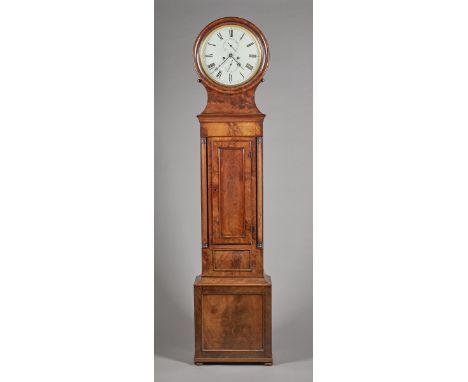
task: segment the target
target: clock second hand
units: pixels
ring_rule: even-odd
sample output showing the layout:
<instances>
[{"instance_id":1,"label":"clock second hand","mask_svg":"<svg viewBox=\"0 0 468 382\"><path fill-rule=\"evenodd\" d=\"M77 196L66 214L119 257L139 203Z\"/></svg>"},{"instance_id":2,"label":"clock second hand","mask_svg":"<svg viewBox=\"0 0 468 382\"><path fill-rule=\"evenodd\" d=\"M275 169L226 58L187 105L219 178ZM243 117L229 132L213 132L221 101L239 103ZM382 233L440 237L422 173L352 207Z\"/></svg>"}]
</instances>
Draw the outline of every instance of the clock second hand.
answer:
<instances>
[{"instance_id":1,"label":"clock second hand","mask_svg":"<svg viewBox=\"0 0 468 382\"><path fill-rule=\"evenodd\" d=\"M229 72L230 69L232 65L233 61L232 60L227 70ZM233 58L232 56L231 58Z\"/></svg>"}]
</instances>

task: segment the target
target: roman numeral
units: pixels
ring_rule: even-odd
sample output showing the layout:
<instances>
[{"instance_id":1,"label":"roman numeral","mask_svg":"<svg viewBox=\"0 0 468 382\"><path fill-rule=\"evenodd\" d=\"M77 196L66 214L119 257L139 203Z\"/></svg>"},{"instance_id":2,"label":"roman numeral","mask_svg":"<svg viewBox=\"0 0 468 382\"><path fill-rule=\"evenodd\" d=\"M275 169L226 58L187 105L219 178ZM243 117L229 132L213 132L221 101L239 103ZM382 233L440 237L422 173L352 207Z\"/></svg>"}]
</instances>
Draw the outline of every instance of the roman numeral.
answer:
<instances>
[{"instance_id":1,"label":"roman numeral","mask_svg":"<svg viewBox=\"0 0 468 382\"><path fill-rule=\"evenodd\" d=\"M249 57L251 58L255 58L258 56L255 54L249 54Z\"/></svg>"},{"instance_id":2,"label":"roman numeral","mask_svg":"<svg viewBox=\"0 0 468 382\"><path fill-rule=\"evenodd\" d=\"M232 74L229 74L229 82L232 82Z\"/></svg>"},{"instance_id":3,"label":"roman numeral","mask_svg":"<svg viewBox=\"0 0 468 382\"><path fill-rule=\"evenodd\" d=\"M229 35L232 39L233 35L233 29L231 29L233 28L229 29Z\"/></svg>"},{"instance_id":4,"label":"roman numeral","mask_svg":"<svg viewBox=\"0 0 468 382\"><path fill-rule=\"evenodd\" d=\"M213 54L206 54L205 57L213 57ZM250 56L251 56L251 55L250 54Z\"/></svg>"},{"instance_id":5,"label":"roman numeral","mask_svg":"<svg viewBox=\"0 0 468 382\"><path fill-rule=\"evenodd\" d=\"M244 36L245 34L245 32L244 32L241 37L240 39L241 41Z\"/></svg>"},{"instance_id":6,"label":"roman numeral","mask_svg":"<svg viewBox=\"0 0 468 382\"><path fill-rule=\"evenodd\" d=\"M253 43L255 42L250 42L252 43L247 44L247 47L249 47L255 44Z\"/></svg>"},{"instance_id":7,"label":"roman numeral","mask_svg":"<svg viewBox=\"0 0 468 382\"><path fill-rule=\"evenodd\" d=\"M222 74L222 71L219 71L216 76L217 78L221 78Z\"/></svg>"},{"instance_id":8,"label":"roman numeral","mask_svg":"<svg viewBox=\"0 0 468 382\"><path fill-rule=\"evenodd\" d=\"M248 63L244 66L247 66L245 67L252 71L253 70L253 66L250 64Z\"/></svg>"},{"instance_id":9,"label":"roman numeral","mask_svg":"<svg viewBox=\"0 0 468 382\"><path fill-rule=\"evenodd\" d=\"M210 43L208 43L208 44L208 45L215 46L217 45Z\"/></svg>"},{"instance_id":10,"label":"roman numeral","mask_svg":"<svg viewBox=\"0 0 468 382\"><path fill-rule=\"evenodd\" d=\"M240 72L239 73L244 79L244 75Z\"/></svg>"},{"instance_id":11,"label":"roman numeral","mask_svg":"<svg viewBox=\"0 0 468 382\"><path fill-rule=\"evenodd\" d=\"M213 63L212 63L208 65L208 68L211 69L216 65Z\"/></svg>"},{"instance_id":12,"label":"roman numeral","mask_svg":"<svg viewBox=\"0 0 468 382\"><path fill-rule=\"evenodd\" d=\"M222 41L223 39L223 38L220 32L218 32L217 35Z\"/></svg>"}]
</instances>

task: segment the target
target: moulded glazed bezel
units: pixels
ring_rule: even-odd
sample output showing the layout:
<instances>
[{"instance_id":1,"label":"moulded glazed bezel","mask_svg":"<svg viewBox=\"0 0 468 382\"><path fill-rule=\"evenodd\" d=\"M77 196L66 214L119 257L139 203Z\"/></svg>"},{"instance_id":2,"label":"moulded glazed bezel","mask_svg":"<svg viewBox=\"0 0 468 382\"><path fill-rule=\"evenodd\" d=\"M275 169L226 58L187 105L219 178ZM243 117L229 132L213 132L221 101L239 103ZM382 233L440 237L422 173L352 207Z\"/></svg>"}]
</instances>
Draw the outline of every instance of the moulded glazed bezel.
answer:
<instances>
[{"instance_id":1,"label":"moulded glazed bezel","mask_svg":"<svg viewBox=\"0 0 468 382\"><path fill-rule=\"evenodd\" d=\"M265 37L258 27L249 21L238 17L226 17L214 21L207 25L199 34L194 44L193 53L194 65L201 81L206 87L224 93L237 93L245 91L258 85L261 81L267 69L269 61L269 48ZM256 72L248 81L238 85L224 85L213 80L205 73L200 55L201 55L205 40L212 32L220 27L230 25L237 25L249 31L255 38L258 41L261 52L261 56L260 63Z\"/></svg>"}]
</instances>

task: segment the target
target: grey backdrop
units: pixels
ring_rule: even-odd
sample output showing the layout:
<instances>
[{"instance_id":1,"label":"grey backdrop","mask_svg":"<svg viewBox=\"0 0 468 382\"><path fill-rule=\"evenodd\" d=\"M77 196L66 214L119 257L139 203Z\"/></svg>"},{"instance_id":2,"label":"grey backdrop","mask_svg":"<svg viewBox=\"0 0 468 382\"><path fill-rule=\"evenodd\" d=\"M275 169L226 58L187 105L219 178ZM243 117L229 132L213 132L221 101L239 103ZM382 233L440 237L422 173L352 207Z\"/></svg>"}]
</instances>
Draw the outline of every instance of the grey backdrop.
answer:
<instances>
[{"instance_id":1,"label":"grey backdrop","mask_svg":"<svg viewBox=\"0 0 468 382\"><path fill-rule=\"evenodd\" d=\"M220 377L226 382L244 377L265 377L281 380L292 377L294 381L311 380L312 349L312 1L288 0L157 0L155 5L155 265L155 374L158 381L213 381ZM275 363L274 367L254 366L196 366L191 365L194 349L193 300L193 280L201 270L200 230L199 127L196 115L202 111L206 102L206 91L198 82L192 63L192 46L197 35L207 23L224 16L239 16L254 22L265 34L271 49L270 67L256 94L257 105L266 116L264 124L264 205L265 271L273 277L273 354Z\"/></svg>"}]
</instances>

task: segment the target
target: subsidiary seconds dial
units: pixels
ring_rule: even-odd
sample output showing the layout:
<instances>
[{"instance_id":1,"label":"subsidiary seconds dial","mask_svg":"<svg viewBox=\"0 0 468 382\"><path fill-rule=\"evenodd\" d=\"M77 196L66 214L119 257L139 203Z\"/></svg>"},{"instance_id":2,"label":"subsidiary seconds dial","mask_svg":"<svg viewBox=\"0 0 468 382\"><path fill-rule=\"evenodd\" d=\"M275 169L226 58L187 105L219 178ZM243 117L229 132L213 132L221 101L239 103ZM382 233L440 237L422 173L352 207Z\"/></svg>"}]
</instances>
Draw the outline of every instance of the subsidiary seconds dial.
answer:
<instances>
[{"instance_id":1,"label":"subsidiary seconds dial","mask_svg":"<svg viewBox=\"0 0 468 382\"><path fill-rule=\"evenodd\" d=\"M249 81L259 69L261 61L261 49L258 41L254 35L247 29L238 25L224 25L210 32L202 43L202 47L200 51L200 60L204 71L213 81L226 86L239 86Z\"/></svg>"}]
</instances>

